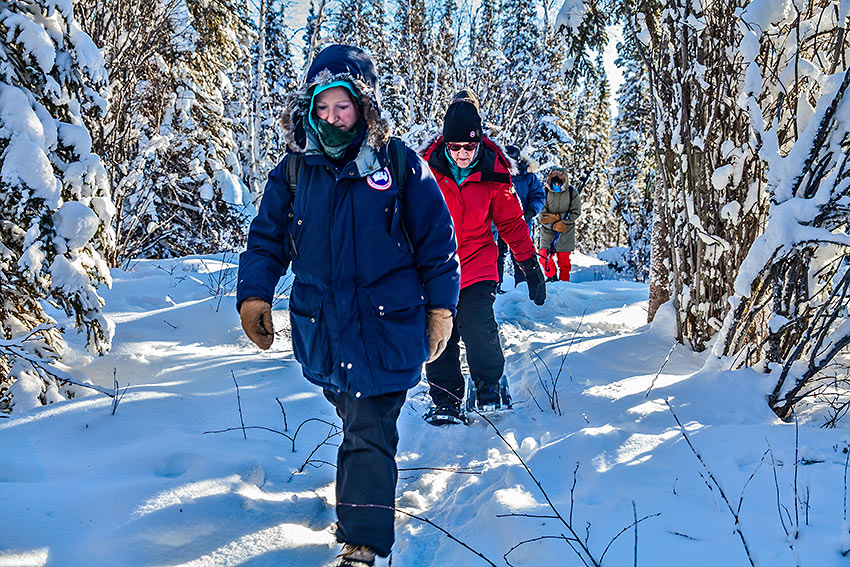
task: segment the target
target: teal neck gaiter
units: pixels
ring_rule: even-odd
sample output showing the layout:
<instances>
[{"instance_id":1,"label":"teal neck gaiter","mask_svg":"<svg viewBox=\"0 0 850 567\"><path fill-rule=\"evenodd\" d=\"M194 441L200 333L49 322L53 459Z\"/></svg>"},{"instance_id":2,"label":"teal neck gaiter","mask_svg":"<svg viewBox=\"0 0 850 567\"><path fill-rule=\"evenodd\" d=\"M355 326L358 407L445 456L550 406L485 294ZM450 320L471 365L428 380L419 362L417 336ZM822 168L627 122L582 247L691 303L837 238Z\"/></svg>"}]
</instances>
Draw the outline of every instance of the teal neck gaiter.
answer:
<instances>
[{"instance_id":1,"label":"teal neck gaiter","mask_svg":"<svg viewBox=\"0 0 850 567\"><path fill-rule=\"evenodd\" d=\"M351 130L345 130L338 128L323 120L319 119L310 123L314 126L324 153L333 159L339 159L344 155L347 148L358 135L360 127L360 122L358 121Z\"/></svg>"},{"instance_id":2,"label":"teal neck gaiter","mask_svg":"<svg viewBox=\"0 0 850 567\"><path fill-rule=\"evenodd\" d=\"M468 167L464 168L460 168L451 157L450 153L446 147L444 147L444 152L447 158L450 171L458 186L460 186L466 178L470 175L478 160L478 156L477 154Z\"/></svg>"}]
</instances>

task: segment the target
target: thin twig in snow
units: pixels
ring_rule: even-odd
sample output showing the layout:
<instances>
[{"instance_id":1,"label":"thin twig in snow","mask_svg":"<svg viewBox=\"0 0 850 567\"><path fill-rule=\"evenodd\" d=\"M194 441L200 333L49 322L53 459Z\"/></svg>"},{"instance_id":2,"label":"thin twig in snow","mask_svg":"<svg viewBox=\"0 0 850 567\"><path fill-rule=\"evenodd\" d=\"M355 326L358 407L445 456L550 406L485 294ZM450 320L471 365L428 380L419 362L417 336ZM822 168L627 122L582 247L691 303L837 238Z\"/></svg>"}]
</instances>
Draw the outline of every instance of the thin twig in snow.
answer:
<instances>
[{"instance_id":1,"label":"thin twig in snow","mask_svg":"<svg viewBox=\"0 0 850 567\"><path fill-rule=\"evenodd\" d=\"M384 509L399 513L423 522L433 527L441 532L449 538L481 558L493 567L498 566L480 552L474 549L462 541L458 539L449 532L429 519L405 511L391 506L372 504L356 504L340 502L336 506L345 506L355 508L373 508Z\"/></svg>"},{"instance_id":2,"label":"thin twig in snow","mask_svg":"<svg viewBox=\"0 0 850 567\"><path fill-rule=\"evenodd\" d=\"M844 459L844 521L847 522L847 468L850 463L850 445L846 445L844 448L844 452L848 455Z\"/></svg>"},{"instance_id":3,"label":"thin twig in snow","mask_svg":"<svg viewBox=\"0 0 850 567\"><path fill-rule=\"evenodd\" d=\"M313 455L322 447L328 443L333 437L343 434L343 431L337 427L335 431L333 426L329 431L324 440L315 447L313 449L310 453L305 461L298 470L299 473L303 472L306 467L312 460Z\"/></svg>"},{"instance_id":4,"label":"thin twig in snow","mask_svg":"<svg viewBox=\"0 0 850 567\"><path fill-rule=\"evenodd\" d=\"M233 370L231 370L231 374L236 387L237 401L241 427L243 434L243 438L247 440L247 438L241 405L241 400L239 388L238 383L235 377L235 374Z\"/></svg>"},{"instance_id":5,"label":"thin twig in snow","mask_svg":"<svg viewBox=\"0 0 850 567\"><path fill-rule=\"evenodd\" d=\"M540 536L526 540L524 540L516 544L506 552L503 556L506 563L509 567L513 567L513 564L508 560L508 556L514 551L520 547L526 544L544 540L553 539L564 540L571 544L573 543L563 534L555 536L549 535Z\"/></svg>"},{"instance_id":6,"label":"thin twig in snow","mask_svg":"<svg viewBox=\"0 0 850 567\"><path fill-rule=\"evenodd\" d=\"M507 440L499 429L486 415L472 407L473 412L486 422L518 460L545 499L548 506L570 533L579 547L577 550L574 546L573 548L576 553L585 565L591 564L595 567L600 567L600 563L594 558L588 548L587 541L582 543L578 535L571 524L559 512L541 483L533 473L530 468L511 443ZM445 392L460 402L463 400L453 393L435 384L431 383L431 385Z\"/></svg>"},{"instance_id":7,"label":"thin twig in snow","mask_svg":"<svg viewBox=\"0 0 850 567\"><path fill-rule=\"evenodd\" d=\"M636 505L633 499L632 504L633 508L634 526L635 543L634 544L634 567L638 567L638 531L637 527L638 523L636 509Z\"/></svg>"},{"instance_id":8,"label":"thin twig in snow","mask_svg":"<svg viewBox=\"0 0 850 567\"><path fill-rule=\"evenodd\" d=\"M127 391L130 385L129 383L125 387L123 391L119 395L119 384L117 378L117 368L113 367L113 371L114 391L112 407L112 415L116 414L118 406L120 402L123 398Z\"/></svg>"},{"instance_id":9,"label":"thin twig in snow","mask_svg":"<svg viewBox=\"0 0 850 567\"><path fill-rule=\"evenodd\" d=\"M717 489L735 521L735 531L738 535L742 543L749 562L752 567L756 567L756 563L751 553L746 539L740 526L740 521L738 515L732 506L721 485L691 441L690 437L673 409L672 405L669 400L664 400L674 419L679 427L681 433L687 444L702 466L707 476Z\"/></svg>"},{"instance_id":10,"label":"thin twig in snow","mask_svg":"<svg viewBox=\"0 0 850 567\"><path fill-rule=\"evenodd\" d=\"M678 342L674 342L673 345L667 355L661 366L653 378L649 387L645 395L645 398L648 397L654 386L658 378L666 365L669 361L673 352L678 344Z\"/></svg>"},{"instance_id":11,"label":"thin twig in snow","mask_svg":"<svg viewBox=\"0 0 850 567\"><path fill-rule=\"evenodd\" d=\"M794 539L799 539L799 496L798 485L799 455L799 424L798 415L795 407L793 411L795 422L795 451L794 474L794 495L795 517L795 528Z\"/></svg>"},{"instance_id":12,"label":"thin twig in snow","mask_svg":"<svg viewBox=\"0 0 850 567\"><path fill-rule=\"evenodd\" d=\"M637 524L643 521L651 518L656 517L661 515L659 512L654 514L648 515L638 520L637 519L631 524L625 527L616 535L611 539L606 547L603 552L600 558L600 565L611 545L622 535L628 531L629 529L633 527L637 530ZM637 549L637 536L636 534L635 549L635 556Z\"/></svg>"},{"instance_id":13,"label":"thin twig in snow","mask_svg":"<svg viewBox=\"0 0 850 567\"><path fill-rule=\"evenodd\" d=\"M279 405L281 409L283 416L284 431L288 431L287 419L286 414L284 407L282 403L278 397L275 398Z\"/></svg>"}]
</instances>

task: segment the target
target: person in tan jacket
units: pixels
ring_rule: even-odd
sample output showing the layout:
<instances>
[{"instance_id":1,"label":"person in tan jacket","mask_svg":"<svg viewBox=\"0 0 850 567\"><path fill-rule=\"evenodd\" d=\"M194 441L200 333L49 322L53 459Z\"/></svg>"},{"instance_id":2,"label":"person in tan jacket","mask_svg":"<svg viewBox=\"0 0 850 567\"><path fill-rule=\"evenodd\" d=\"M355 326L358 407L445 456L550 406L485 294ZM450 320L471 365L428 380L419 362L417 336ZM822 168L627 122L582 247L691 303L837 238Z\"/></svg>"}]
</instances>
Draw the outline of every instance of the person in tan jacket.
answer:
<instances>
[{"instance_id":1,"label":"person in tan jacket","mask_svg":"<svg viewBox=\"0 0 850 567\"><path fill-rule=\"evenodd\" d=\"M567 183L566 171L562 168L553 168L548 175L545 183L546 195L544 206L538 217L541 223L540 240L540 261L548 281L570 281L570 273L571 267L570 254L575 248L575 223L581 212L581 198L578 190Z\"/></svg>"}]
</instances>

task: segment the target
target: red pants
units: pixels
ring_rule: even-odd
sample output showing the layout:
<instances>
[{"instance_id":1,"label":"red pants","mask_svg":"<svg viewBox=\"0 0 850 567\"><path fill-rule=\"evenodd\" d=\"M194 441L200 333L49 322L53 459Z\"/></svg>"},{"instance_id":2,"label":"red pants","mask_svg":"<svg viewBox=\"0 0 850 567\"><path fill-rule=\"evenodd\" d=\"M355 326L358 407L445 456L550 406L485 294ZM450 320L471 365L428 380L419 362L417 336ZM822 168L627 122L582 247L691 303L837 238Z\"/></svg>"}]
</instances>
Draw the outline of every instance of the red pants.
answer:
<instances>
[{"instance_id":1,"label":"red pants","mask_svg":"<svg viewBox=\"0 0 850 567\"><path fill-rule=\"evenodd\" d=\"M558 274L559 281L570 281L570 273L571 267L570 256L570 252L555 252L555 259L549 258L547 249L540 249L540 261L544 274L548 278L552 277Z\"/></svg>"}]
</instances>

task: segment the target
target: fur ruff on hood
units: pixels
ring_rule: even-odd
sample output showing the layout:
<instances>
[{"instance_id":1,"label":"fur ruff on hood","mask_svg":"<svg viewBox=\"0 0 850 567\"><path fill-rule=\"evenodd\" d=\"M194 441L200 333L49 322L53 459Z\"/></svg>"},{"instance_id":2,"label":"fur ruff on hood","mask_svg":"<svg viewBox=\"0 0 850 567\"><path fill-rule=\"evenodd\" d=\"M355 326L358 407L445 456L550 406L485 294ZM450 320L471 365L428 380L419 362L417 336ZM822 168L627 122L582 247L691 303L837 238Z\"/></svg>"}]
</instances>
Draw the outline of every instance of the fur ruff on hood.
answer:
<instances>
[{"instance_id":1,"label":"fur ruff on hood","mask_svg":"<svg viewBox=\"0 0 850 567\"><path fill-rule=\"evenodd\" d=\"M545 182L546 188L551 188L553 180L559 177L562 181L561 185L566 188L568 184L568 180L565 169L557 167L551 169L546 178Z\"/></svg>"},{"instance_id":2,"label":"fur ruff on hood","mask_svg":"<svg viewBox=\"0 0 850 567\"><path fill-rule=\"evenodd\" d=\"M291 93L286 98L282 120L285 141L289 149L294 152L321 151L310 142L316 135L308 135L305 126L307 116L313 91L316 85L325 85L338 80L347 81L353 85L358 96L361 119L368 132L366 144L376 151L385 146L389 142L391 134L388 121L381 116L378 101L378 95L365 77L348 72L334 73L325 68L319 71L313 78Z\"/></svg>"},{"instance_id":3,"label":"fur ruff on hood","mask_svg":"<svg viewBox=\"0 0 850 567\"><path fill-rule=\"evenodd\" d=\"M540 163L531 155L524 150L521 153L521 158L526 165L526 173L537 173L540 168Z\"/></svg>"}]
</instances>

